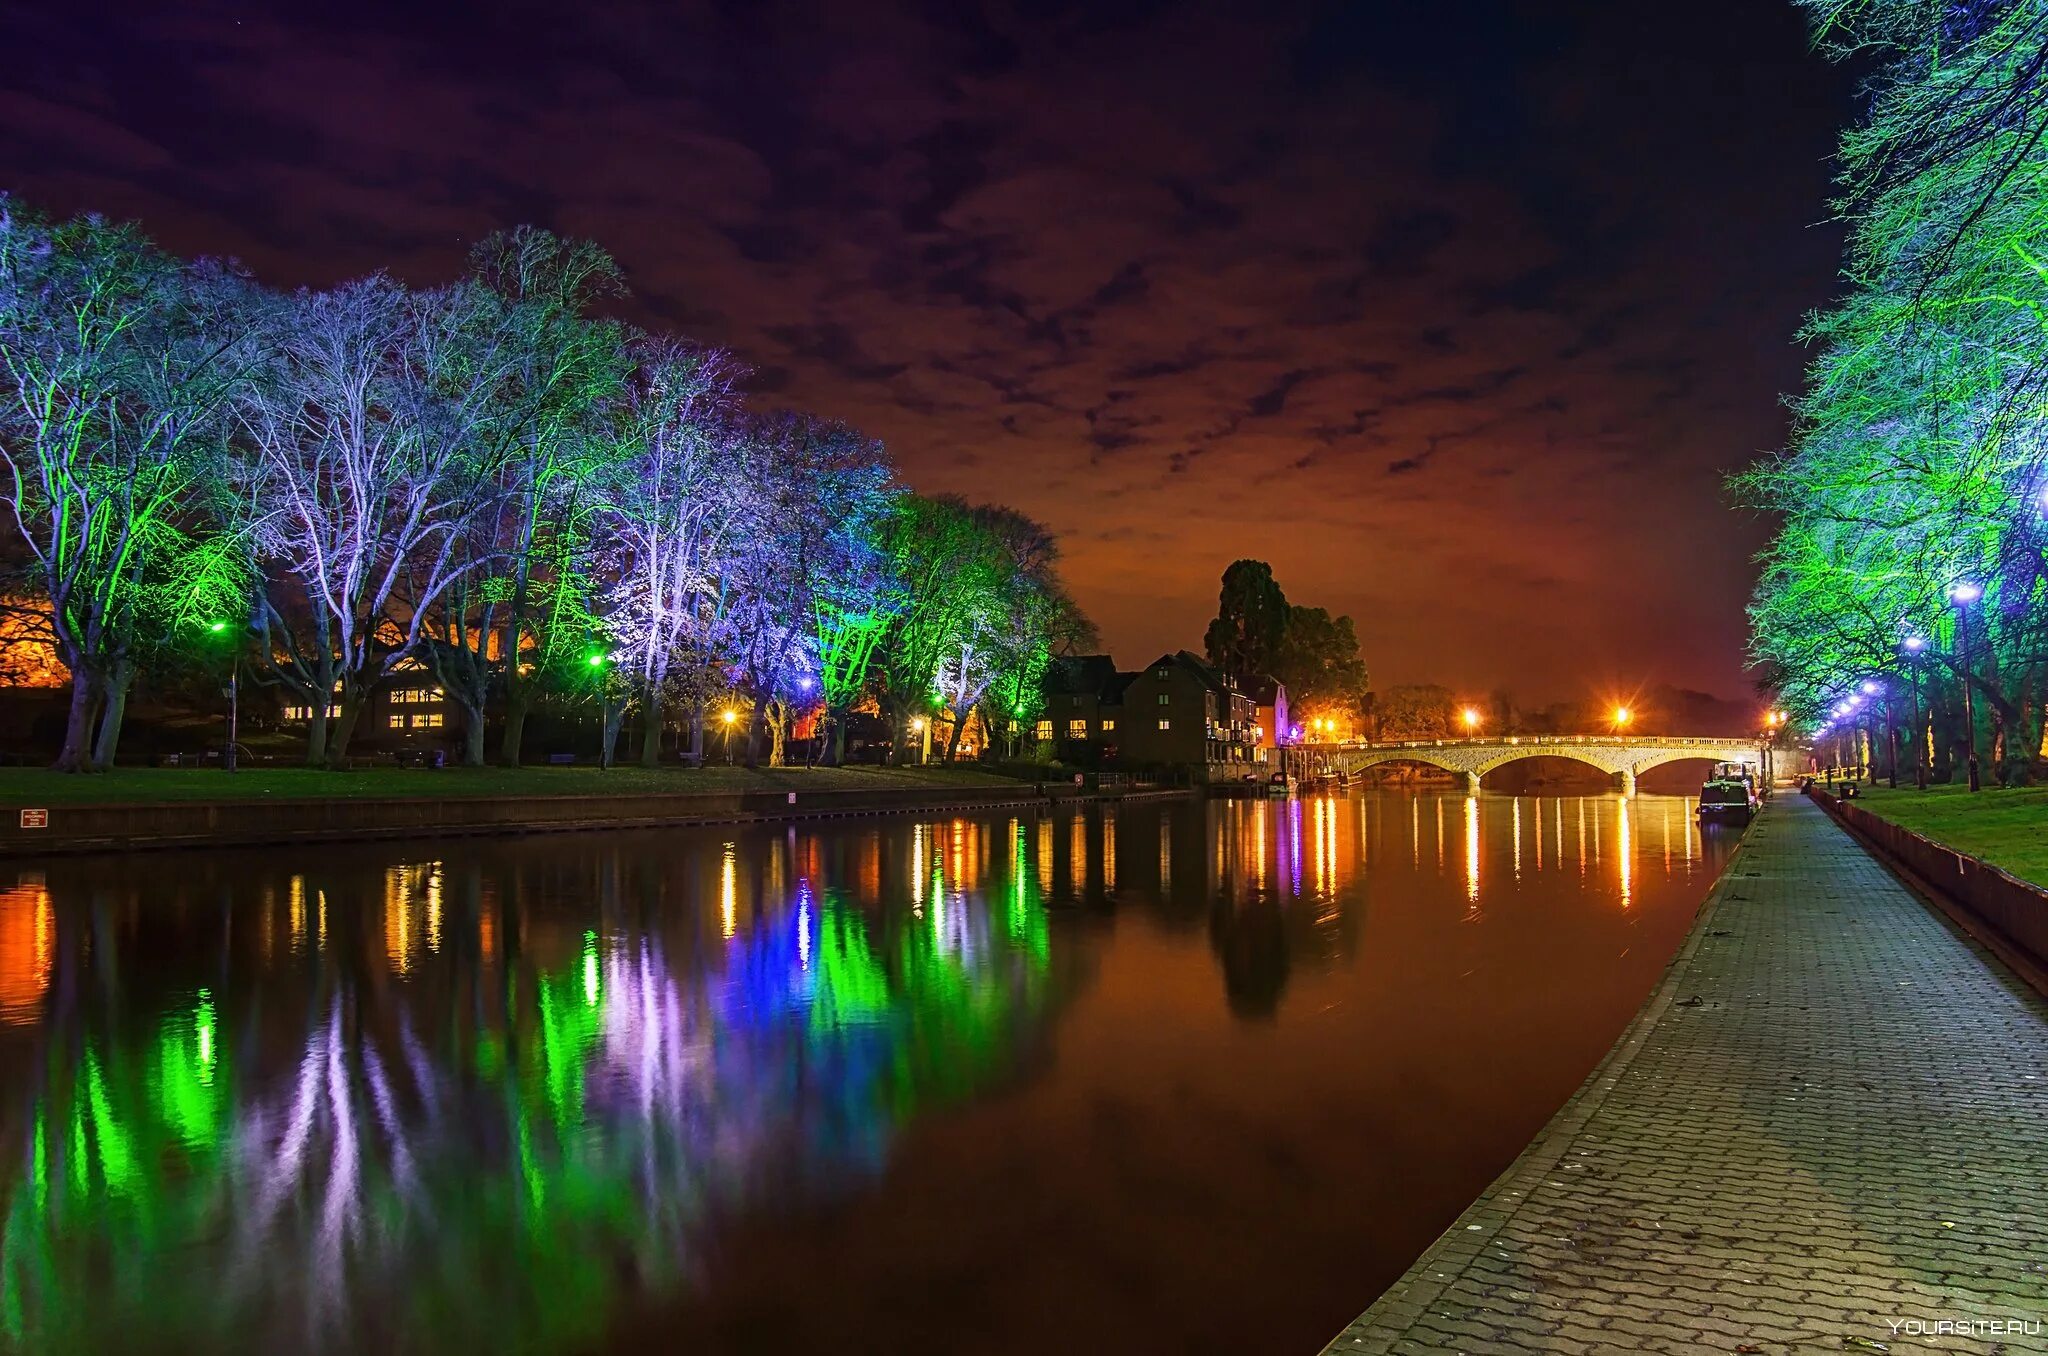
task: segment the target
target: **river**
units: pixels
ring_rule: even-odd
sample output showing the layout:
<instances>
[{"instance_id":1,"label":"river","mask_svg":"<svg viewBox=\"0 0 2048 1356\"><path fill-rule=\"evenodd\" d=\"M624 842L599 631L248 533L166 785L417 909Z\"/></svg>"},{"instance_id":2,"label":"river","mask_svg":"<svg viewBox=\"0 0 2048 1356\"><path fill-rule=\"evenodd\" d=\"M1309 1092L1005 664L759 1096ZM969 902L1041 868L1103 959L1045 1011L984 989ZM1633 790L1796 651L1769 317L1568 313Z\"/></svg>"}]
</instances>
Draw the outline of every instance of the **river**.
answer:
<instances>
[{"instance_id":1,"label":"river","mask_svg":"<svg viewBox=\"0 0 2048 1356\"><path fill-rule=\"evenodd\" d=\"M1081 1352L1312 1353L1410 1262L1523 1146L1606 1051L1674 952L1736 836L1695 826L1687 799L1373 793L1335 799L1144 802L1113 809L121 857L0 868L0 1343L35 1350Z\"/></svg>"}]
</instances>

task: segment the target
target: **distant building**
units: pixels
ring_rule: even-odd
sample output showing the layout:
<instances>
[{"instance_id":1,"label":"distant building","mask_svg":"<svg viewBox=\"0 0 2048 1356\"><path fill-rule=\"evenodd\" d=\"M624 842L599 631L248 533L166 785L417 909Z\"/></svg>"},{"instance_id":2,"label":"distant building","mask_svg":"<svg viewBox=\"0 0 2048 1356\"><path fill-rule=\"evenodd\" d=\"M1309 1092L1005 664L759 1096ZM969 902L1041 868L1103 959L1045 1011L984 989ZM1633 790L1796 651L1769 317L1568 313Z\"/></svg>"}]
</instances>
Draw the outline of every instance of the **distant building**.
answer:
<instances>
[{"instance_id":1,"label":"distant building","mask_svg":"<svg viewBox=\"0 0 2048 1356\"><path fill-rule=\"evenodd\" d=\"M1292 740L1289 699L1285 685L1268 677L1252 685L1249 692L1256 708L1255 746L1260 750L1265 761L1275 761L1272 751Z\"/></svg>"},{"instance_id":2,"label":"distant building","mask_svg":"<svg viewBox=\"0 0 2048 1356\"><path fill-rule=\"evenodd\" d=\"M1109 655L1056 658L1048 668L1043 685L1045 704L1034 734L1038 744L1049 747L1062 762L1093 767L1117 763L1122 745L1122 692L1135 675L1118 672Z\"/></svg>"},{"instance_id":3,"label":"distant building","mask_svg":"<svg viewBox=\"0 0 2048 1356\"><path fill-rule=\"evenodd\" d=\"M1141 671L1119 672L1108 655L1060 659L1048 671L1044 687L1045 709L1034 733L1039 743L1068 764L1122 770L1176 769L1211 779L1234 779L1256 772L1259 761L1259 711L1252 697L1200 658L1184 650L1162 656Z\"/></svg>"},{"instance_id":4,"label":"distant building","mask_svg":"<svg viewBox=\"0 0 2048 1356\"><path fill-rule=\"evenodd\" d=\"M351 748L366 752L451 747L460 740L460 716L427 666L410 660L400 664L389 683L373 691L366 699L351 739ZM288 695L279 709L280 728L288 732L302 731L310 724L316 711L299 696ZM338 694L327 707L330 721L340 719L340 702Z\"/></svg>"}]
</instances>

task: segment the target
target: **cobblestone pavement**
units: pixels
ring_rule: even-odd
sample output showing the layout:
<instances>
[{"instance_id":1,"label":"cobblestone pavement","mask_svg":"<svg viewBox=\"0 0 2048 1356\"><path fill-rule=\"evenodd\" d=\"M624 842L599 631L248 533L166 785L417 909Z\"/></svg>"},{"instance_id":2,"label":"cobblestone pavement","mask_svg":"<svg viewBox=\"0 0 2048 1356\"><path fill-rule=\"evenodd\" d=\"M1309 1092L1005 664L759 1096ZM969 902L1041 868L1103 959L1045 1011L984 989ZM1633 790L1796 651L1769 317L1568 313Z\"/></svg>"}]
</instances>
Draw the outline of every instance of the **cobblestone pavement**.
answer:
<instances>
[{"instance_id":1,"label":"cobblestone pavement","mask_svg":"<svg viewBox=\"0 0 2048 1356\"><path fill-rule=\"evenodd\" d=\"M1604 1063L1519 1158L1391 1289L1327 1348L1340 1355L1441 1352L1623 1356L1655 1352L1833 1353L1863 1351L2048 1352L2048 1006L1982 950L1953 931L1806 799L1785 793L1756 822L1665 978ZM1960 1335L1938 1331L1941 1320L1985 1323Z\"/></svg>"}]
</instances>

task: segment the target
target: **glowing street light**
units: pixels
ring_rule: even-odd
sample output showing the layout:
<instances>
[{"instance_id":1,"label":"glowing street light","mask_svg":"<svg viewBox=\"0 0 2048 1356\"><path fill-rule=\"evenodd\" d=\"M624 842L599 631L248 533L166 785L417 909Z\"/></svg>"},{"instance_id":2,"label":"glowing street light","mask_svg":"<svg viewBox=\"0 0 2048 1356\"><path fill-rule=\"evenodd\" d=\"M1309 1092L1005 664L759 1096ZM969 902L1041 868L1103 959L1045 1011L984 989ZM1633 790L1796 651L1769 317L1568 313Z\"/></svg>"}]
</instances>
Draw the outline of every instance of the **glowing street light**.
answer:
<instances>
[{"instance_id":1,"label":"glowing street light","mask_svg":"<svg viewBox=\"0 0 2048 1356\"><path fill-rule=\"evenodd\" d=\"M226 743L223 753L223 769L230 773L238 772L238 698L240 645L233 645L231 649L231 665L229 681L226 688L228 700ZM230 622L217 619L208 622L206 629L210 635L221 636L230 632Z\"/></svg>"},{"instance_id":2,"label":"glowing street light","mask_svg":"<svg viewBox=\"0 0 2048 1356\"><path fill-rule=\"evenodd\" d=\"M1626 706L1616 706L1612 713L1612 720L1615 727L1619 729L1628 725L1633 720L1633 712Z\"/></svg>"},{"instance_id":3,"label":"glowing street light","mask_svg":"<svg viewBox=\"0 0 2048 1356\"><path fill-rule=\"evenodd\" d=\"M1476 708L1468 706L1461 711L1461 720L1468 734L1475 732L1480 723L1481 717L1480 713Z\"/></svg>"},{"instance_id":4,"label":"glowing street light","mask_svg":"<svg viewBox=\"0 0 2048 1356\"><path fill-rule=\"evenodd\" d=\"M1971 653L1967 625L1967 605L1983 596L1981 585L1965 582L1952 586L1948 596L1957 608L1957 665L1963 691L1967 742L1968 789L1975 793L1981 789L1972 686L1970 676Z\"/></svg>"}]
</instances>

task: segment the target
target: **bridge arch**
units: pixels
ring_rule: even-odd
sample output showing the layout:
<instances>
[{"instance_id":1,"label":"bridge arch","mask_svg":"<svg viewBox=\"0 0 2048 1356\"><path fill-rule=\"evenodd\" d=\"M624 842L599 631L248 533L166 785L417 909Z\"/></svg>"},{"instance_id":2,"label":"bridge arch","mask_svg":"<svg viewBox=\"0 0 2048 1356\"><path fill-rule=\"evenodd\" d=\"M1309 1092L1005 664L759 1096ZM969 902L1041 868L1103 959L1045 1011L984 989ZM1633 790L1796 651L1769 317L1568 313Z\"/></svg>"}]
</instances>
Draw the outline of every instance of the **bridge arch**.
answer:
<instances>
[{"instance_id":1,"label":"bridge arch","mask_svg":"<svg viewBox=\"0 0 2048 1356\"><path fill-rule=\"evenodd\" d=\"M1601 757L1589 750L1566 746L1553 748L1517 747L1500 756L1485 761L1475 770L1481 779L1494 772L1528 761L1539 759L1570 763L1590 770L1608 779L1611 786L1614 779L1626 770L1613 759Z\"/></svg>"},{"instance_id":2,"label":"bridge arch","mask_svg":"<svg viewBox=\"0 0 2048 1356\"><path fill-rule=\"evenodd\" d=\"M1562 758L1618 778L1625 794L1634 794L1637 774L1682 760L1736 761L1760 766L1761 754L1754 742L1743 739L1633 736L1512 735L1493 738L1457 738L1313 746L1305 751L1330 770L1358 771L1389 763L1408 762L1463 775L1471 791L1477 791L1484 774L1529 758Z\"/></svg>"},{"instance_id":3,"label":"bridge arch","mask_svg":"<svg viewBox=\"0 0 2048 1356\"><path fill-rule=\"evenodd\" d=\"M1742 751L1686 749L1668 749L1650 753L1635 764L1633 771L1638 776L1653 769L1684 761L1739 762L1754 768L1761 768L1761 754L1754 750Z\"/></svg>"}]
</instances>

